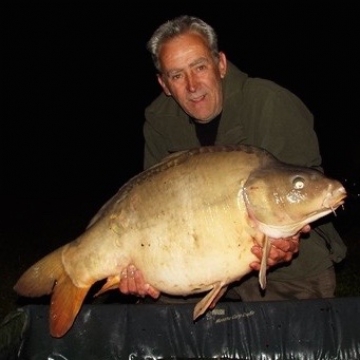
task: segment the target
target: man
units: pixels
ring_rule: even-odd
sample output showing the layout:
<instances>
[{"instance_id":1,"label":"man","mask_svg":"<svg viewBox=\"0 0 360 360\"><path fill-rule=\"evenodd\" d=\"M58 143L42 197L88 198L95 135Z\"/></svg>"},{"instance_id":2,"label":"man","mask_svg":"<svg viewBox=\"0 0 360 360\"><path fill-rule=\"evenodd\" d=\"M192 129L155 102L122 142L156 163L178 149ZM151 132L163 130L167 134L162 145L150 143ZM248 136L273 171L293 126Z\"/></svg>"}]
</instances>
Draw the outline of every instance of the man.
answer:
<instances>
[{"instance_id":1,"label":"man","mask_svg":"<svg viewBox=\"0 0 360 360\"><path fill-rule=\"evenodd\" d=\"M146 108L144 130L145 142L144 165L145 169L155 164L166 156L174 152L204 145L222 145L249 144L264 148L284 162L321 169L321 157L319 151L318 140L313 128L313 116L300 99L287 90L270 81L257 78L251 78L228 61L224 53L218 50L217 36L213 28L198 18L187 16L181 16L163 24L156 30L147 45L158 73L157 78L163 92ZM303 229L307 236L298 243L299 235L290 239L274 240L268 263L271 268L267 277L267 285L265 293L261 292L258 283L257 275L254 271L249 277L234 285L227 296L245 301L325 298L334 296L336 283L334 263L342 260L346 253L346 248L339 235L331 223L327 222L320 225L313 225L313 230L308 226ZM159 292L150 285L145 283L146 274L142 274L132 266L122 272L122 280L119 287L120 291L126 294L133 293L140 296L149 295L154 298L159 297ZM260 259L262 252L260 246L254 246L253 251ZM250 268L259 270L259 263L252 263Z\"/></svg>"}]
</instances>

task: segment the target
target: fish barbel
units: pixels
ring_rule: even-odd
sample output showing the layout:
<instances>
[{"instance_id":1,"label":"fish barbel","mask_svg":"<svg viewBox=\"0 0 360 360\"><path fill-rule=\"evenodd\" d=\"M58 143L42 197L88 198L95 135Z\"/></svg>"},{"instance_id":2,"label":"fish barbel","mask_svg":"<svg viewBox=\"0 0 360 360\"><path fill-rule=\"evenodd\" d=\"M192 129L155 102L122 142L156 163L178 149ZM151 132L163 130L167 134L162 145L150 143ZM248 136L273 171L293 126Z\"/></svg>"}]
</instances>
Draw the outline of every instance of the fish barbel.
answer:
<instances>
[{"instance_id":1,"label":"fish barbel","mask_svg":"<svg viewBox=\"0 0 360 360\"><path fill-rule=\"evenodd\" d=\"M256 147L243 145L239 146L205 147L181 152L171 155L161 162L129 180L96 214L85 231L79 237L50 253L26 270L14 286L14 290L21 296L36 297L51 294L50 309L50 334L54 337L62 337L71 327L90 288L98 281L107 279L99 293L118 288L121 270L133 263L144 275L146 281L161 291L170 295L183 296L199 293L205 293L204 297L195 305L193 316L194 320L206 312L212 301L223 295L229 284L240 279L251 271L249 264L257 259L251 252L252 246L257 242L265 248L259 276L261 288L266 287L266 261L270 238L291 237L306 225L333 212L343 203L347 193L339 181L327 177L319 170L285 164L266 151Z\"/></svg>"}]
</instances>

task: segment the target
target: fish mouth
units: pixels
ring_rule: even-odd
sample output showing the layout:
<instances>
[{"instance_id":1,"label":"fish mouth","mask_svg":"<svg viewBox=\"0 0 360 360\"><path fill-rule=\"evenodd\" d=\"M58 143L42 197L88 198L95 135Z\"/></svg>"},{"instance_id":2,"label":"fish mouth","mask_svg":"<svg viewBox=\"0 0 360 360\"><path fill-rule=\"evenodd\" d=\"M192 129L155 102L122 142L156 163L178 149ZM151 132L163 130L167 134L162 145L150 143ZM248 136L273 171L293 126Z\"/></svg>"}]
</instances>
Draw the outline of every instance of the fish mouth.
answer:
<instances>
[{"instance_id":1,"label":"fish mouth","mask_svg":"<svg viewBox=\"0 0 360 360\"><path fill-rule=\"evenodd\" d=\"M347 196L347 193L345 187L341 187L332 192L330 190L325 197L322 204L322 208L324 209L328 209L336 215L335 211L338 207L343 205L345 201L344 201Z\"/></svg>"}]
</instances>

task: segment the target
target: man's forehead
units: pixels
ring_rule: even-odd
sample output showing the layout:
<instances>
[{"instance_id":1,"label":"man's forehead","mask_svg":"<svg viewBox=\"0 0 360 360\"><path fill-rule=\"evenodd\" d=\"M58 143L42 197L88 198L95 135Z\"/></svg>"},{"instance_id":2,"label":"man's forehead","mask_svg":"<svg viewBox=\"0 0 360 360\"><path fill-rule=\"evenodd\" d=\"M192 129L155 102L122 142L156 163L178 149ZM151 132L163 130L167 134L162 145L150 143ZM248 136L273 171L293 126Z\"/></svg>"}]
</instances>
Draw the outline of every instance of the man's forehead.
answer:
<instances>
[{"instance_id":1,"label":"man's forehead","mask_svg":"<svg viewBox=\"0 0 360 360\"><path fill-rule=\"evenodd\" d=\"M205 41L197 33L194 38L193 34L185 34L172 39L163 44L159 53L159 58L163 71L167 72L174 69L183 69L187 67L195 66L198 64L211 61L211 52Z\"/></svg>"}]
</instances>

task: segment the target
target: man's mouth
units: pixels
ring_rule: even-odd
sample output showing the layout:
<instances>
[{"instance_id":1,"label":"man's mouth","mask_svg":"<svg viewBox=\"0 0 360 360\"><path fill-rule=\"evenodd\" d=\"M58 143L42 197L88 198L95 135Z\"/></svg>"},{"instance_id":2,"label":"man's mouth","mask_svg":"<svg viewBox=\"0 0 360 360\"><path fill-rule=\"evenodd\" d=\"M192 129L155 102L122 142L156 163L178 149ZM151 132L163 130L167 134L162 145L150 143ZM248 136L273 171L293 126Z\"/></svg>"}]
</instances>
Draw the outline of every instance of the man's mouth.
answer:
<instances>
[{"instance_id":1,"label":"man's mouth","mask_svg":"<svg viewBox=\"0 0 360 360\"><path fill-rule=\"evenodd\" d=\"M205 97L207 95L203 94L205 95L195 96L197 97L191 97L189 100L193 102L198 102L202 101Z\"/></svg>"}]
</instances>

